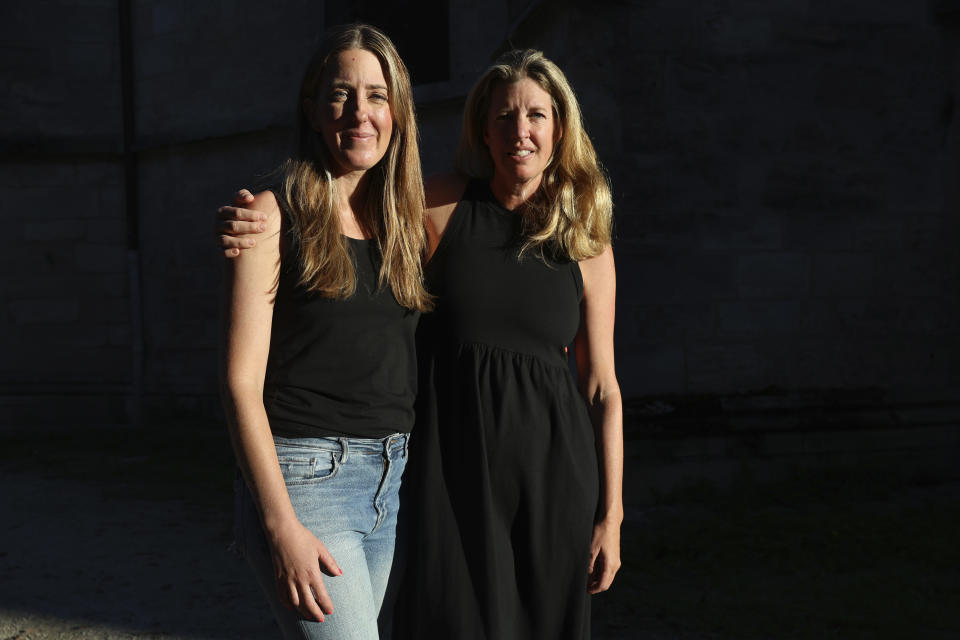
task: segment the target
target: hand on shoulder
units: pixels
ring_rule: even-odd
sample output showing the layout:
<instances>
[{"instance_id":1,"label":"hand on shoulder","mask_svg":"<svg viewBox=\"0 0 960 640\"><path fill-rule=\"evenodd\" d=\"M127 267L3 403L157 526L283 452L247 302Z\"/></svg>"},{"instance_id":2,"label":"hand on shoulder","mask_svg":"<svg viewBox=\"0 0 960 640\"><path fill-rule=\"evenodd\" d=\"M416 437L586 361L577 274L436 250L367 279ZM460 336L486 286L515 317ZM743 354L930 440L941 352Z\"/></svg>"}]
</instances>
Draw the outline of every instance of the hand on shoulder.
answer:
<instances>
[{"instance_id":1,"label":"hand on shoulder","mask_svg":"<svg viewBox=\"0 0 960 640\"><path fill-rule=\"evenodd\" d=\"M279 208L272 192L266 191L255 195L246 189L242 189L235 194L231 205L220 207L216 212L214 229L220 247L228 259L239 256L242 251L256 246L257 242L256 238L268 230L269 214L279 216Z\"/></svg>"},{"instance_id":2,"label":"hand on shoulder","mask_svg":"<svg viewBox=\"0 0 960 640\"><path fill-rule=\"evenodd\" d=\"M279 233L282 225L282 214L275 195L269 189L253 195L252 199L247 206L249 210L255 211L262 215L261 230L249 234L249 238L255 241L254 249L261 244L263 240Z\"/></svg>"}]
</instances>

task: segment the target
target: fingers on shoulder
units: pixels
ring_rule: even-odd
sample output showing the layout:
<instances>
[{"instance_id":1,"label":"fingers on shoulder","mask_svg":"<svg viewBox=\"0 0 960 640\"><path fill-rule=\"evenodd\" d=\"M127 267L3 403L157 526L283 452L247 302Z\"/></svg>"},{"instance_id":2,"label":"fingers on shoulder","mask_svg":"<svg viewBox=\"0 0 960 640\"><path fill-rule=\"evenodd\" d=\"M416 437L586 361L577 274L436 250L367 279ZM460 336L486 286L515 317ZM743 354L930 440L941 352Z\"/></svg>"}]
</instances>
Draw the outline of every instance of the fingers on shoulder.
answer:
<instances>
[{"instance_id":1,"label":"fingers on shoulder","mask_svg":"<svg viewBox=\"0 0 960 640\"><path fill-rule=\"evenodd\" d=\"M258 211L266 216L264 223L264 231L261 233L268 235L277 233L280 230L282 218L280 207L273 192L266 190L256 194L247 208Z\"/></svg>"}]
</instances>

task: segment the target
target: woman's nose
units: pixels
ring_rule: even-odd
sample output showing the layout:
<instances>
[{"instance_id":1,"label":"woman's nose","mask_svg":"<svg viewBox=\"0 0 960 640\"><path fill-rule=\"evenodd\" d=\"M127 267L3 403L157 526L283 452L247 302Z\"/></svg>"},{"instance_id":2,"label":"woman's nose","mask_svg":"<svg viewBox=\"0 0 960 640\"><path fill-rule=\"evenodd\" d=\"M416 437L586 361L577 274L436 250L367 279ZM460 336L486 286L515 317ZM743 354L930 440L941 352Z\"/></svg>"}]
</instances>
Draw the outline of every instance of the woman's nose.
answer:
<instances>
[{"instance_id":1,"label":"woman's nose","mask_svg":"<svg viewBox=\"0 0 960 640\"><path fill-rule=\"evenodd\" d=\"M527 121L523 117L518 117L513 120L512 127L512 131L511 131L515 138L522 139L529 137L529 129Z\"/></svg>"},{"instance_id":2,"label":"woman's nose","mask_svg":"<svg viewBox=\"0 0 960 640\"><path fill-rule=\"evenodd\" d=\"M369 116L369 106L366 100L362 98L358 98L354 101L353 108L353 115L358 122L365 122Z\"/></svg>"}]
</instances>

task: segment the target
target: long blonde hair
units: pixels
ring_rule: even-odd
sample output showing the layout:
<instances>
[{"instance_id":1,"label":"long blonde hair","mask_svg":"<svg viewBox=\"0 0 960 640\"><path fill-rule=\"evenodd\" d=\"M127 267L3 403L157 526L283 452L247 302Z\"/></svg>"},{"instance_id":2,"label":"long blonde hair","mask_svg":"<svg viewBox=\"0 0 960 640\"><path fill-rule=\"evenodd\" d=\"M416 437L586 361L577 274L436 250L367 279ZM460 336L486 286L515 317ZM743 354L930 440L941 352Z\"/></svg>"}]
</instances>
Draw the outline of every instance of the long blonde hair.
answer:
<instances>
[{"instance_id":1,"label":"long blonde hair","mask_svg":"<svg viewBox=\"0 0 960 640\"><path fill-rule=\"evenodd\" d=\"M378 243L382 259L378 281L380 287L389 286L400 304L410 309L425 310L430 309L430 298L423 286L421 258L427 240L423 222L424 200L413 99L408 71L390 39L376 28L361 23L332 28L307 66L298 98L298 139L295 157L288 159L280 169L282 180L279 194L292 218L292 230L300 274L300 283L308 290L332 298L348 298L356 291L356 273L347 242L342 234L337 209L340 201L331 169L334 165L326 143L313 129L304 106L305 100L312 100L329 62L342 52L353 49L367 50L378 58L388 86L388 98L393 120L393 129L386 155L370 170L364 207L357 213L362 225Z\"/></svg>"},{"instance_id":2,"label":"long blonde hair","mask_svg":"<svg viewBox=\"0 0 960 640\"><path fill-rule=\"evenodd\" d=\"M561 70L539 50L509 50L487 69L471 90L465 105L462 130L456 157L456 170L470 177L488 179L493 175L493 163L483 138L493 91L496 86L516 82L526 78L534 81L551 96L554 115L561 133L537 191L520 209L524 224L525 243L521 250L537 249L579 260L598 255L611 242L612 200L609 182L583 125L580 108L573 90Z\"/></svg>"}]
</instances>

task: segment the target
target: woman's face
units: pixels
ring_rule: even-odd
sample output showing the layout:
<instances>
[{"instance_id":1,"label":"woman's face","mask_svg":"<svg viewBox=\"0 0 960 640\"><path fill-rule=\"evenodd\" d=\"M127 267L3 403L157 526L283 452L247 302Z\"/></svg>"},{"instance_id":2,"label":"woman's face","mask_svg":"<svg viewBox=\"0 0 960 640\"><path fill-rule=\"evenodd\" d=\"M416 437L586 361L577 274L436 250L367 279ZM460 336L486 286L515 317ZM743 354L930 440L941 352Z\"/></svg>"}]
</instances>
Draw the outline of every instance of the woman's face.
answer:
<instances>
[{"instance_id":1,"label":"woman's face","mask_svg":"<svg viewBox=\"0 0 960 640\"><path fill-rule=\"evenodd\" d=\"M528 77L512 83L499 83L493 87L483 138L493 161L495 180L510 184L529 183L529 187L536 188L552 156L554 146L560 135L560 126L555 120L550 94Z\"/></svg>"},{"instance_id":2,"label":"woman's face","mask_svg":"<svg viewBox=\"0 0 960 640\"><path fill-rule=\"evenodd\" d=\"M314 130L320 134L326 144L334 163L331 169L337 177L353 172L363 172L375 166L384 156L389 146L393 128L392 114L389 103L388 88L379 60L372 52L354 49L341 52L329 62L313 100L304 105Z\"/></svg>"}]
</instances>

